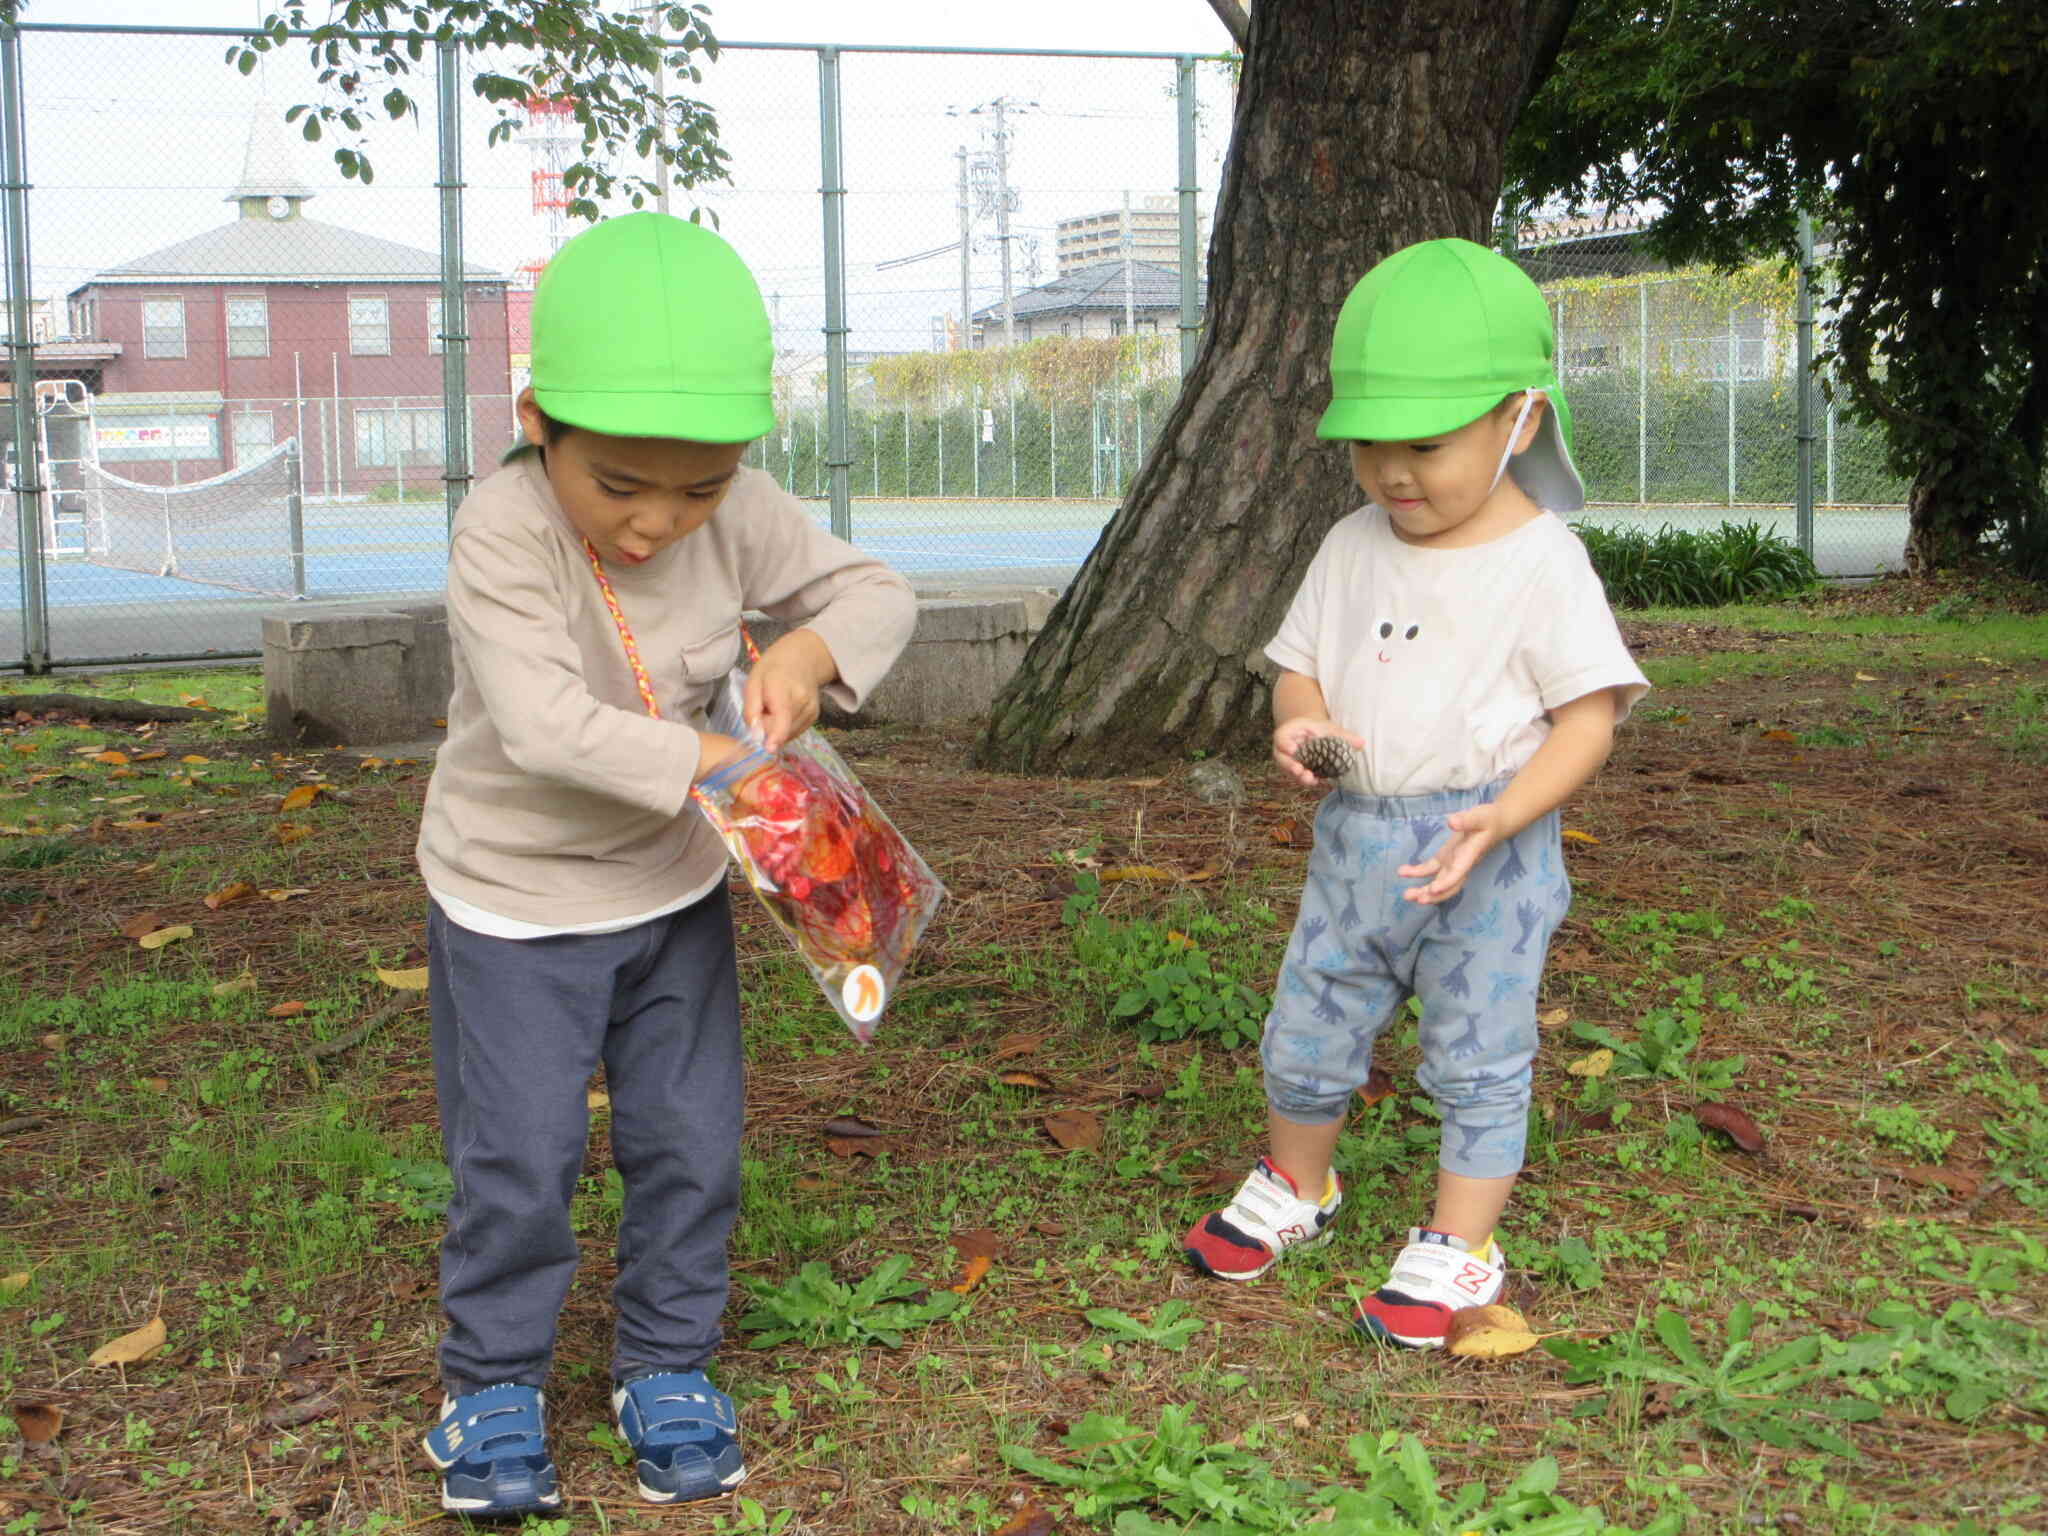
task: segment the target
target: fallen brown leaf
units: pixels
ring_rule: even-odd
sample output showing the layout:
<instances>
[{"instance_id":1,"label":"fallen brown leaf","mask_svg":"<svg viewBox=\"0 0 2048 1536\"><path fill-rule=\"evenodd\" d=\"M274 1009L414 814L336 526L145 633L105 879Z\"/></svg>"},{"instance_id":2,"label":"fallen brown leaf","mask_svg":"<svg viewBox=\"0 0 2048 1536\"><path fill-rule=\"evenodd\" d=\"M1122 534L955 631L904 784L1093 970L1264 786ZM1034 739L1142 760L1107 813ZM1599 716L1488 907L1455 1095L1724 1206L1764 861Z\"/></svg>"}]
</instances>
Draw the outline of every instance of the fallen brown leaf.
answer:
<instances>
[{"instance_id":1,"label":"fallen brown leaf","mask_svg":"<svg viewBox=\"0 0 2048 1536\"><path fill-rule=\"evenodd\" d=\"M1088 1110L1065 1110L1048 1115L1043 1122L1046 1131L1059 1146L1067 1150L1092 1150L1100 1146L1104 1132L1099 1118Z\"/></svg>"},{"instance_id":2,"label":"fallen brown leaf","mask_svg":"<svg viewBox=\"0 0 2048 1536\"><path fill-rule=\"evenodd\" d=\"M168 1334L160 1314L142 1327L114 1339L93 1352L86 1363L93 1366L121 1365L141 1363L153 1357L164 1348Z\"/></svg>"},{"instance_id":3,"label":"fallen brown leaf","mask_svg":"<svg viewBox=\"0 0 2048 1536\"><path fill-rule=\"evenodd\" d=\"M1054 1536L1055 1528L1052 1516L1035 1503L1027 1504L995 1532L993 1536Z\"/></svg>"},{"instance_id":4,"label":"fallen brown leaf","mask_svg":"<svg viewBox=\"0 0 2048 1536\"><path fill-rule=\"evenodd\" d=\"M123 923L119 931L125 937L138 940L150 933L157 931L164 926L160 914L153 911L145 911L135 915Z\"/></svg>"},{"instance_id":5,"label":"fallen brown leaf","mask_svg":"<svg viewBox=\"0 0 2048 1536\"><path fill-rule=\"evenodd\" d=\"M1605 1078L1614 1066L1615 1054L1611 1048L1602 1047L1566 1064L1567 1075L1594 1080Z\"/></svg>"},{"instance_id":6,"label":"fallen brown leaf","mask_svg":"<svg viewBox=\"0 0 2048 1536\"><path fill-rule=\"evenodd\" d=\"M256 894L255 888L248 882L236 881L218 889L204 897L204 903L209 909L217 910L253 898Z\"/></svg>"},{"instance_id":7,"label":"fallen brown leaf","mask_svg":"<svg viewBox=\"0 0 2048 1536\"><path fill-rule=\"evenodd\" d=\"M1525 1353L1534 1348L1540 1341L1520 1313L1511 1307L1497 1303L1492 1305L1461 1309L1452 1313L1446 1335L1446 1351L1455 1356L1487 1360L1507 1358Z\"/></svg>"},{"instance_id":8,"label":"fallen brown leaf","mask_svg":"<svg viewBox=\"0 0 2048 1536\"><path fill-rule=\"evenodd\" d=\"M267 1010L267 1016L280 1019L300 1016L308 1011L308 1004L302 1000L289 1000L278 1003Z\"/></svg>"},{"instance_id":9,"label":"fallen brown leaf","mask_svg":"<svg viewBox=\"0 0 2048 1536\"><path fill-rule=\"evenodd\" d=\"M949 1241L963 1262L978 1257L993 1259L1001 1255L1002 1241L992 1229L965 1229L952 1234Z\"/></svg>"},{"instance_id":10,"label":"fallen brown leaf","mask_svg":"<svg viewBox=\"0 0 2048 1536\"><path fill-rule=\"evenodd\" d=\"M1042 1033L1009 1032L999 1038L990 1058L993 1063L1033 1053L1043 1042L1046 1036Z\"/></svg>"},{"instance_id":11,"label":"fallen brown leaf","mask_svg":"<svg viewBox=\"0 0 2048 1536\"><path fill-rule=\"evenodd\" d=\"M1357 1091L1367 1108L1391 1096L1398 1090L1390 1076L1383 1068L1376 1066L1371 1069L1367 1082Z\"/></svg>"},{"instance_id":12,"label":"fallen brown leaf","mask_svg":"<svg viewBox=\"0 0 2048 1536\"><path fill-rule=\"evenodd\" d=\"M973 1290L987 1274L992 1264L991 1258L986 1255L977 1255L965 1261L960 1281L948 1288L954 1293L965 1294Z\"/></svg>"},{"instance_id":13,"label":"fallen brown leaf","mask_svg":"<svg viewBox=\"0 0 2048 1536\"><path fill-rule=\"evenodd\" d=\"M272 840L280 846L288 846L312 836L312 828L302 824L281 821L275 824L272 830Z\"/></svg>"},{"instance_id":14,"label":"fallen brown leaf","mask_svg":"<svg viewBox=\"0 0 2048 1536\"><path fill-rule=\"evenodd\" d=\"M143 950L156 950L178 941L192 937L194 930L188 925L173 925L144 935L136 941Z\"/></svg>"},{"instance_id":15,"label":"fallen brown leaf","mask_svg":"<svg viewBox=\"0 0 2048 1536\"><path fill-rule=\"evenodd\" d=\"M832 1136L826 1137L826 1146L833 1155L844 1158L855 1156L873 1158L890 1153L893 1149L891 1142L885 1137L876 1135L863 1135L854 1137Z\"/></svg>"},{"instance_id":16,"label":"fallen brown leaf","mask_svg":"<svg viewBox=\"0 0 2048 1536\"><path fill-rule=\"evenodd\" d=\"M10 1404L9 1412L15 1421L23 1440L31 1445L43 1445L55 1438L60 1431L65 1416L62 1408L54 1404L29 1401Z\"/></svg>"},{"instance_id":17,"label":"fallen brown leaf","mask_svg":"<svg viewBox=\"0 0 2048 1536\"><path fill-rule=\"evenodd\" d=\"M1293 848L1304 848L1312 845L1312 835L1296 817L1286 817L1269 829L1269 839L1278 846Z\"/></svg>"},{"instance_id":18,"label":"fallen brown leaf","mask_svg":"<svg viewBox=\"0 0 2048 1536\"><path fill-rule=\"evenodd\" d=\"M1131 881L1169 882L1178 878L1174 872L1161 866L1144 864L1109 866L1100 871L1099 878L1104 883Z\"/></svg>"},{"instance_id":19,"label":"fallen brown leaf","mask_svg":"<svg viewBox=\"0 0 2048 1536\"><path fill-rule=\"evenodd\" d=\"M998 1081L1004 1084L1040 1090L1051 1090L1054 1085L1051 1079L1043 1074L1029 1070L1013 1069L999 1073Z\"/></svg>"},{"instance_id":20,"label":"fallen brown leaf","mask_svg":"<svg viewBox=\"0 0 2048 1536\"><path fill-rule=\"evenodd\" d=\"M847 1138L882 1137L885 1133L869 1122L855 1116L839 1116L828 1120L823 1128L823 1134L828 1137Z\"/></svg>"},{"instance_id":21,"label":"fallen brown leaf","mask_svg":"<svg viewBox=\"0 0 2048 1536\"><path fill-rule=\"evenodd\" d=\"M392 969L378 968L375 973L378 981L384 985L395 990L423 991L428 987L429 973L426 965L403 969Z\"/></svg>"},{"instance_id":22,"label":"fallen brown leaf","mask_svg":"<svg viewBox=\"0 0 2048 1536\"><path fill-rule=\"evenodd\" d=\"M1596 845L1601 841L1596 837L1579 829L1567 828L1560 833L1563 840L1588 845Z\"/></svg>"},{"instance_id":23,"label":"fallen brown leaf","mask_svg":"<svg viewBox=\"0 0 2048 1536\"><path fill-rule=\"evenodd\" d=\"M258 985L253 975L246 973L231 979L214 985L211 989L211 995L217 998L223 998L254 992Z\"/></svg>"},{"instance_id":24,"label":"fallen brown leaf","mask_svg":"<svg viewBox=\"0 0 2048 1536\"><path fill-rule=\"evenodd\" d=\"M117 750L109 749L91 754L91 761L112 766L125 766L130 760L128 755Z\"/></svg>"},{"instance_id":25,"label":"fallen brown leaf","mask_svg":"<svg viewBox=\"0 0 2048 1536\"><path fill-rule=\"evenodd\" d=\"M302 810L314 804L327 786L320 784L301 784L286 793L280 804L279 809L281 813Z\"/></svg>"},{"instance_id":26,"label":"fallen brown leaf","mask_svg":"<svg viewBox=\"0 0 2048 1536\"><path fill-rule=\"evenodd\" d=\"M1724 1103L1709 1103L1695 1106L1692 1111L1696 1121L1704 1127L1720 1130L1741 1150L1751 1154L1763 1154L1767 1140L1752 1118L1738 1107Z\"/></svg>"}]
</instances>

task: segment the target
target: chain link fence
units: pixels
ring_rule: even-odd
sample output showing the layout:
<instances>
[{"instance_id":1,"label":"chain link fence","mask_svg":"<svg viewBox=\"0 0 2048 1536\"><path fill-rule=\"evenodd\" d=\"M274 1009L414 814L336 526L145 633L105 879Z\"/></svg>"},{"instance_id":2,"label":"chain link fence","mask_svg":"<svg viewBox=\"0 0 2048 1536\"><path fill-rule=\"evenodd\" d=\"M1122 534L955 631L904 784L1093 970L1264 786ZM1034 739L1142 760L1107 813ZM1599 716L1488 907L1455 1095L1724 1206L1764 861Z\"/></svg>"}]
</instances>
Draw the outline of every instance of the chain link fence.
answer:
<instances>
[{"instance_id":1,"label":"chain link fence","mask_svg":"<svg viewBox=\"0 0 2048 1536\"><path fill-rule=\"evenodd\" d=\"M0 415L6 479L0 573L19 601L0 604L0 666L253 654L263 613L288 603L429 597L441 588L450 505L516 441L515 399L529 376L532 279L575 229L561 178L581 147L565 103L529 100L510 141L495 145L469 81L492 62L446 52L411 80L422 116L368 126L375 183L351 181L283 122L284 106L321 95L302 53L285 47L246 78L223 62L231 31L0 26L11 341L23 398ZM732 182L673 194L671 211L713 219L757 273L775 324L778 428L747 454L830 526L935 590L1062 585L1086 555L1155 441L1191 358L1205 298L1201 278L1234 84L1223 64L1185 57L730 44L692 90L715 109ZM1737 517L1790 528L1793 386L1788 295L1689 273L1637 272L1605 245L1555 237L1523 256L1556 305L1564 373L1596 516L1682 523ZM1904 489L1883 478L1875 442L1825 412L1816 421L1816 550L1824 570L1859 575L1898 563Z\"/></svg>"},{"instance_id":2,"label":"chain link fence","mask_svg":"<svg viewBox=\"0 0 2048 1536\"><path fill-rule=\"evenodd\" d=\"M1705 269L1649 270L1629 231L1602 230L1575 237L1538 224L1526 230L1518 260L1542 288L1553 309L1560 380L1574 420L1575 451L1594 522L1695 529L1731 522L1754 522L1789 539L1798 538L1798 294L1795 275L1772 262L1730 273ZM1863 576L1899 566L1906 539L1906 485L1885 467L1882 435L1837 413L1823 387L1813 397L1812 555L1825 576Z\"/></svg>"}]
</instances>

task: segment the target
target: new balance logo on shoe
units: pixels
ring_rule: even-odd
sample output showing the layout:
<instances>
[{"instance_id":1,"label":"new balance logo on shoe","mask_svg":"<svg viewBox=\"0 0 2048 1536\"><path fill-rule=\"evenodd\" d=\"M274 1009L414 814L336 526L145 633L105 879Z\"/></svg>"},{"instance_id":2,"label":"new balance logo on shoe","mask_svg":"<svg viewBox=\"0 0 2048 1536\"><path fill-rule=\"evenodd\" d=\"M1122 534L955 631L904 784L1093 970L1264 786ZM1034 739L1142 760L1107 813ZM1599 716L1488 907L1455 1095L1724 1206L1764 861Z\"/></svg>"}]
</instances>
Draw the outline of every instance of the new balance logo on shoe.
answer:
<instances>
[{"instance_id":1,"label":"new balance logo on shoe","mask_svg":"<svg viewBox=\"0 0 2048 1536\"><path fill-rule=\"evenodd\" d=\"M1482 1294L1496 1274L1492 1269L1467 1261L1452 1282L1460 1289L1472 1295Z\"/></svg>"}]
</instances>

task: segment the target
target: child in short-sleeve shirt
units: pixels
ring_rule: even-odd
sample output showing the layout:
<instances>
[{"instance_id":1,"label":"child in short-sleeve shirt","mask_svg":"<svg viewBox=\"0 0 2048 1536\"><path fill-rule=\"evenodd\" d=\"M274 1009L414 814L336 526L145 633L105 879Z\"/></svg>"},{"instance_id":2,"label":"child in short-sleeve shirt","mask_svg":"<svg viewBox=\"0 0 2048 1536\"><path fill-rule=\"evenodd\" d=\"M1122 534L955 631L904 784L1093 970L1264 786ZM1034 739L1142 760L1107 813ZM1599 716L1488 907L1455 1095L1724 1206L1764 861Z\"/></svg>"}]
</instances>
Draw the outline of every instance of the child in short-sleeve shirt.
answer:
<instances>
[{"instance_id":1,"label":"child in short-sleeve shirt","mask_svg":"<svg viewBox=\"0 0 2048 1536\"><path fill-rule=\"evenodd\" d=\"M1299 755L1315 737L1338 737L1351 761L1319 809L1303 897L1263 1039L1270 1147L1227 1206L1194 1224L1183 1247L1195 1267L1219 1279L1252 1280L1292 1249L1328 1240L1342 1194L1329 1162L1352 1094L1369 1077L1375 1044L1411 996L1422 1002L1420 1082L1443 1115L1437 1199L1353 1324L1374 1339L1418 1348L1441 1345L1451 1312L1498 1298L1507 1268L1494 1233L1523 1160L1543 953L1571 898L1561 852L1557 807L1605 761L1614 730L1648 686L1627 652L1582 544L1559 516L1584 506L1553 366L1549 311L1534 283L1509 261L1470 242L1442 239L1404 248L1367 273L1345 302L1332 342L1333 399L1317 435L1348 442L1356 481L1369 500L1327 535L1266 654L1276 663L1274 760L1300 784L1317 782Z\"/></svg>"}]
</instances>

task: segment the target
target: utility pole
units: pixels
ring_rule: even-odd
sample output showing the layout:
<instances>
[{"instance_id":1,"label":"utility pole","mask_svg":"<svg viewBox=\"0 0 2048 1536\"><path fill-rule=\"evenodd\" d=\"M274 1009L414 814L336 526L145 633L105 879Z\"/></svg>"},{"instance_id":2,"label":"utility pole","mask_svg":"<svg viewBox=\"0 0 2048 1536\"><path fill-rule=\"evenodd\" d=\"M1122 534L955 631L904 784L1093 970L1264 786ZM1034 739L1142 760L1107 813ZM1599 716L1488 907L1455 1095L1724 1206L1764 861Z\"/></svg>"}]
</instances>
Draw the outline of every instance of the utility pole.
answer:
<instances>
[{"instance_id":1,"label":"utility pole","mask_svg":"<svg viewBox=\"0 0 2048 1536\"><path fill-rule=\"evenodd\" d=\"M1133 287L1133 238L1131 224L1131 193L1126 189L1123 196L1120 242L1123 270L1124 306L1124 331L1126 336L1135 336L1135 309Z\"/></svg>"},{"instance_id":2,"label":"utility pole","mask_svg":"<svg viewBox=\"0 0 2048 1536\"><path fill-rule=\"evenodd\" d=\"M993 132L996 185L995 208L1001 263L1005 342L1006 349L1015 346L1013 271L1010 228L1011 198L1008 181L1009 138L1007 119L1009 112L1033 109L1038 104L1000 96L972 110L974 114L988 113L993 117L995 126Z\"/></svg>"},{"instance_id":3,"label":"utility pole","mask_svg":"<svg viewBox=\"0 0 2048 1536\"><path fill-rule=\"evenodd\" d=\"M973 345L973 327L971 305L971 211L967 149L963 144L956 152L959 166L958 207L960 222L960 309L961 319L960 346L962 350L971 350Z\"/></svg>"},{"instance_id":4,"label":"utility pole","mask_svg":"<svg viewBox=\"0 0 2048 1536\"><path fill-rule=\"evenodd\" d=\"M1006 349L1013 349L1015 344L1014 303L1009 218L1009 196L1007 170L1008 154L1006 119L1007 99L999 96L992 104L996 124L995 141L997 183L997 216L998 238L1001 257L1001 276L1004 311L1004 340Z\"/></svg>"},{"instance_id":5,"label":"utility pole","mask_svg":"<svg viewBox=\"0 0 2048 1536\"><path fill-rule=\"evenodd\" d=\"M661 38L663 5L657 1L646 6L650 24L649 31L655 42L654 86L660 115L655 138L657 179L656 196L656 210L664 215L669 212L670 167L661 161L660 150L666 144L668 131L665 68L665 50Z\"/></svg>"}]
</instances>

